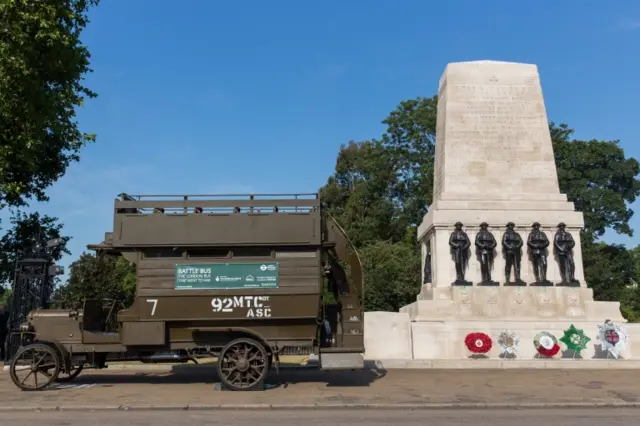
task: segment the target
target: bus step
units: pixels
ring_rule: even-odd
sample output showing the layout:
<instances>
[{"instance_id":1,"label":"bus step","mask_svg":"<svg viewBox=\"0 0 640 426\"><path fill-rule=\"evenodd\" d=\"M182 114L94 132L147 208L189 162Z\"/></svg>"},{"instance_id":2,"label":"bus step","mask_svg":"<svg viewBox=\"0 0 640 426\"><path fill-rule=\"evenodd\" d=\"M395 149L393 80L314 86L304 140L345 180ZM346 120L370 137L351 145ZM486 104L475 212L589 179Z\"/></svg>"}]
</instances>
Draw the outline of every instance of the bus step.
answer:
<instances>
[{"instance_id":1,"label":"bus step","mask_svg":"<svg viewBox=\"0 0 640 426\"><path fill-rule=\"evenodd\" d=\"M338 352L324 353L321 350L319 358L320 358L320 366L322 370L347 370L364 369L364 358L362 353L336 353Z\"/></svg>"}]
</instances>

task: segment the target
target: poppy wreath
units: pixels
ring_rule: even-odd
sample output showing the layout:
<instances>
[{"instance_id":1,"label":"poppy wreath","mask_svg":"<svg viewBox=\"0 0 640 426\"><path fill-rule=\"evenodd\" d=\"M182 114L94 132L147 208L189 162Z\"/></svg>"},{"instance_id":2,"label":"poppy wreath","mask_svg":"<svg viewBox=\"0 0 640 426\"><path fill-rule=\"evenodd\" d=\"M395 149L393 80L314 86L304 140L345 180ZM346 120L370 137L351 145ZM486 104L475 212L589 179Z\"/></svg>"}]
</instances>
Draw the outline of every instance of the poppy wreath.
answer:
<instances>
[{"instance_id":1,"label":"poppy wreath","mask_svg":"<svg viewBox=\"0 0 640 426\"><path fill-rule=\"evenodd\" d=\"M544 331L537 334L534 338L534 345L538 353L543 356L548 357L552 357L556 355L560 350L557 338L552 334L548 332Z\"/></svg>"},{"instance_id":2,"label":"poppy wreath","mask_svg":"<svg viewBox=\"0 0 640 426\"><path fill-rule=\"evenodd\" d=\"M493 343L491 338L487 334L480 332L474 332L468 334L465 338L465 344L468 349L473 353L478 354L484 354L488 353L491 349Z\"/></svg>"}]
</instances>

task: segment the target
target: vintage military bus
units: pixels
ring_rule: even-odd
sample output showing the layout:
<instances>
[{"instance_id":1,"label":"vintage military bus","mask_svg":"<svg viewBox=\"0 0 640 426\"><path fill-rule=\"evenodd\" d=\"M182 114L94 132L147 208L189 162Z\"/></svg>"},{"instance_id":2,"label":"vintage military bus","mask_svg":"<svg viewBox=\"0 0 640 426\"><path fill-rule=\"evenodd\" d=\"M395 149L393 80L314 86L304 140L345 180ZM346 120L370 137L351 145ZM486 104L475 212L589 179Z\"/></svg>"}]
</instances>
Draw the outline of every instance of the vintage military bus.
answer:
<instances>
[{"instance_id":1,"label":"vintage military bus","mask_svg":"<svg viewBox=\"0 0 640 426\"><path fill-rule=\"evenodd\" d=\"M222 386L231 390L260 390L269 371L279 365L279 356L285 354L318 353L322 369L363 369L363 280L361 263L343 230L322 206L317 194L223 196L171 195L161 196L120 194L114 204L113 230L106 233L103 242L88 247L100 256L122 256L137 266L137 287L133 306L120 310L118 301L86 300L82 306L72 309L35 309L20 328L21 346L11 361L10 374L13 382L23 390L43 389L53 382L72 380L85 367L104 368L108 357L158 362L184 361L202 356L215 356ZM323 294L331 294L332 304L324 302Z\"/></svg>"}]
</instances>

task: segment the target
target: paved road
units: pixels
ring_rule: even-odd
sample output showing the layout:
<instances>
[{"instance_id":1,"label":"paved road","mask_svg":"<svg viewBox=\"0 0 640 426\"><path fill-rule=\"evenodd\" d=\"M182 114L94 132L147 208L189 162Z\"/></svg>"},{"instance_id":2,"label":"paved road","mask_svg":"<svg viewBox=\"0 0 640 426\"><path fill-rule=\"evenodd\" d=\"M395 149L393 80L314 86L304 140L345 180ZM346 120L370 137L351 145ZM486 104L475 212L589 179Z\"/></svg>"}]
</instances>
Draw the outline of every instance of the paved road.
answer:
<instances>
[{"instance_id":1,"label":"paved road","mask_svg":"<svg viewBox=\"0 0 640 426\"><path fill-rule=\"evenodd\" d=\"M257 425L264 426L381 426L385 425L402 426L455 426L472 424L476 426L575 426L629 426L638 424L640 409L598 409L572 410L455 410L410 411L394 410L361 410L257 411L199 411L195 412L183 411L138 411L122 412L108 411L89 413L66 412L0 413L0 421L1 425L24 426L73 426L77 425L136 426L214 425L237 426Z\"/></svg>"},{"instance_id":2,"label":"paved road","mask_svg":"<svg viewBox=\"0 0 640 426\"><path fill-rule=\"evenodd\" d=\"M304 405L369 404L491 403L519 404L526 403L605 403L640 402L640 391L635 370L404 370L341 372L325 372L299 369L283 371L269 381L280 386L261 392L223 392L214 390L215 375L211 369L196 367L161 373L128 371L112 372L84 372L73 382L60 388L36 392L22 392L17 390L6 373L0 375L0 407L157 406L167 405L180 406L195 406L229 404L300 404Z\"/></svg>"}]
</instances>

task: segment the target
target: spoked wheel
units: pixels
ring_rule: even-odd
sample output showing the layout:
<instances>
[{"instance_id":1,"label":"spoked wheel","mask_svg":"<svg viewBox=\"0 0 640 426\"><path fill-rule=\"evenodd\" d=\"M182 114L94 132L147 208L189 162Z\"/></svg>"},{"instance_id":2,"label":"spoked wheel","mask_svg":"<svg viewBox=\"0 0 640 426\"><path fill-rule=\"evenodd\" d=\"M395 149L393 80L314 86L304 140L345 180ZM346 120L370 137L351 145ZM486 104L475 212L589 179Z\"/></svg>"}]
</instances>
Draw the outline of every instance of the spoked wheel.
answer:
<instances>
[{"instance_id":1,"label":"spoked wheel","mask_svg":"<svg viewBox=\"0 0 640 426\"><path fill-rule=\"evenodd\" d=\"M76 365L72 365L69 373L67 375L67 372L62 370L59 373L55 381L60 383L69 382L76 378L80 374L84 367L84 363Z\"/></svg>"},{"instance_id":2,"label":"spoked wheel","mask_svg":"<svg viewBox=\"0 0 640 426\"><path fill-rule=\"evenodd\" d=\"M240 338L232 341L223 348L219 356L217 368L222 383L227 389L235 391L248 391L262 388L269 369L269 364L267 352L262 344L254 339L246 338Z\"/></svg>"},{"instance_id":3,"label":"spoked wheel","mask_svg":"<svg viewBox=\"0 0 640 426\"><path fill-rule=\"evenodd\" d=\"M10 376L14 384L25 391L41 390L53 382L57 377L60 371L61 360L57 352L53 347L40 343L35 343L20 348L12 360L10 367Z\"/></svg>"}]
</instances>

